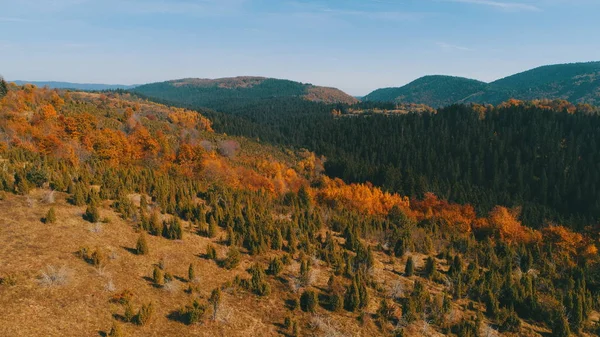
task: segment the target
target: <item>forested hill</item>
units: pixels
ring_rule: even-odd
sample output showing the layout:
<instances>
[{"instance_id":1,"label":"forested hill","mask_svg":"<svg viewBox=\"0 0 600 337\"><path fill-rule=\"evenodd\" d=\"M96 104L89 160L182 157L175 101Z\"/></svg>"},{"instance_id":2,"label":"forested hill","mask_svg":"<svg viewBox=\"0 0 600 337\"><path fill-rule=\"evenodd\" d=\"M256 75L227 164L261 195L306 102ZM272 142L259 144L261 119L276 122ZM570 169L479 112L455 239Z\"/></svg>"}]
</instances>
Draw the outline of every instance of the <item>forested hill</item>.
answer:
<instances>
[{"instance_id":1,"label":"forested hill","mask_svg":"<svg viewBox=\"0 0 600 337\"><path fill-rule=\"evenodd\" d=\"M53 89L71 89L76 90L95 91L104 90L127 89L131 89L137 86L135 85L107 84L85 83L60 82L54 81L27 81L17 80L13 82L19 85L27 84L31 84L35 85L39 87L47 87Z\"/></svg>"},{"instance_id":2,"label":"forested hill","mask_svg":"<svg viewBox=\"0 0 600 337\"><path fill-rule=\"evenodd\" d=\"M391 116L376 114L363 117L337 117L329 112L333 107L299 100L295 101L284 100L266 105L256 104L229 110L225 113L202 112L213 121L214 130L234 135L241 135L271 143L306 148L328 158L325 167L328 174L352 182L370 182L387 190L418 198L429 191L455 202L470 203L483 215L497 204L521 208L521 218L527 225L536 226L554 222L581 229L600 220L600 178L599 174L600 120L596 109L589 106L575 106L562 101L528 103L512 101L496 107L475 105L456 105L441 109L434 113L410 113Z\"/></svg>"},{"instance_id":3,"label":"forested hill","mask_svg":"<svg viewBox=\"0 0 600 337\"><path fill-rule=\"evenodd\" d=\"M461 100L470 95L484 91L488 85L487 83L465 78L448 76L441 76L426 76L418 79L400 88L386 88L377 90L364 97L363 100L367 101L390 102L401 102L425 104L431 106L437 107L450 105Z\"/></svg>"},{"instance_id":4,"label":"forested hill","mask_svg":"<svg viewBox=\"0 0 600 337\"><path fill-rule=\"evenodd\" d=\"M524 100L547 99L564 99L575 103L600 104L600 62L580 63L552 65L540 67L504 78L490 83L486 83L457 77L439 76L426 76L399 88L389 88L377 90L366 96L364 100L386 102L399 102L424 104L436 107L444 106L452 103L471 102L485 104L498 104L512 98Z\"/></svg>"},{"instance_id":5,"label":"forested hill","mask_svg":"<svg viewBox=\"0 0 600 337\"><path fill-rule=\"evenodd\" d=\"M225 110L231 107L260 102L268 99L299 98L315 102L352 104L359 101L355 98L348 95L337 89L315 86L292 81L258 77L234 77L236 78L210 79L184 79L144 85L133 89L138 93L166 101L193 106L199 106Z\"/></svg>"}]
</instances>

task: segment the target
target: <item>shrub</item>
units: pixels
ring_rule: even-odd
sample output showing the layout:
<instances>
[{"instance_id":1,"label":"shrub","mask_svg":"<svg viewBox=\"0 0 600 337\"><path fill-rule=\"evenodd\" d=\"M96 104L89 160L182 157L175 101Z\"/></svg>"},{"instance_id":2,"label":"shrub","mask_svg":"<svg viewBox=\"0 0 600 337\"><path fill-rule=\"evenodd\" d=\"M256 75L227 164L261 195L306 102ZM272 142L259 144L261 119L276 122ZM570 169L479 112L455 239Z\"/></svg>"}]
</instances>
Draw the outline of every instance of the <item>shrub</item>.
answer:
<instances>
[{"instance_id":1,"label":"shrub","mask_svg":"<svg viewBox=\"0 0 600 337\"><path fill-rule=\"evenodd\" d=\"M188 282L194 282L197 280L195 270L193 263L190 263L188 270Z\"/></svg>"},{"instance_id":2,"label":"shrub","mask_svg":"<svg viewBox=\"0 0 600 337\"><path fill-rule=\"evenodd\" d=\"M155 285L161 287L163 286L165 281L164 278L164 274L162 269L157 266L155 266L153 272L153 281Z\"/></svg>"},{"instance_id":3,"label":"shrub","mask_svg":"<svg viewBox=\"0 0 600 337\"><path fill-rule=\"evenodd\" d=\"M107 335L107 337L123 337L124 335L121 325L114 321L111 329Z\"/></svg>"},{"instance_id":4,"label":"shrub","mask_svg":"<svg viewBox=\"0 0 600 337\"><path fill-rule=\"evenodd\" d=\"M180 314L182 318L186 324L195 324L201 321L204 316L206 312L206 305L201 303L197 300L194 300L191 304L181 309L180 310Z\"/></svg>"},{"instance_id":5,"label":"shrub","mask_svg":"<svg viewBox=\"0 0 600 337\"><path fill-rule=\"evenodd\" d=\"M152 303L150 303L142 305L135 318L135 320L137 324L142 326L147 324L151 318L154 312L154 308Z\"/></svg>"},{"instance_id":6,"label":"shrub","mask_svg":"<svg viewBox=\"0 0 600 337\"><path fill-rule=\"evenodd\" d=\"M44 223L51 224L56 222L56 215L54 207L51 207L47 213L44 219Z\"/></svg>"},{"instance_id":7,"label":"shrub","mask_svg":"<svg viewBox=\"0 0 600 337\"><path fill-rule=\"evenodd\" d=\"M42 271L39 280L40 284L44 286L58 286L67 285L69 278L69 272L65 266L59 268L49 265Z\"/></svg>"},{"instance_id":8,"label":"shrub","mask_svg":"<svg viewBox=\"0 0 600 337\"><path fill-rule=\"evenodd\" d=\"M283 265L281 261L278 257L274 257L271 261L270 263L267 271L269 275L277 276L280 274L283 269Z\"/></svg>"},{"instance_id":9,"label":"shrub","mask_svg":"<svg viewBox=\"0 0 600 337\"><path fill-rule=\"evenodd\" d=\"M309 312L314 313L316 309L316 307L318 303L318 298L317 293L311 290L307 290L302 293L302 294L300 298L300 305L302 310L306 312Z\"/></svg>"},{"instance_id":10,"label":"shrub","mask_svg":"<svg viewBox=\"0 0 600 337\"><path fill-rule=\"evenodd\" d=\"M344 306L344 299L343 295L339 292L338 291L334 291L330 296L329 298L330 302L330 309L333 311L340 311Z\"/></svg>"},{"instance_id":11,"label":"shrub","mask_svg":"<svg viewBox=\"0 0 600 337\"><path fill-rule=\"evenodd\" d=\"M214 246L210 244L206 246L206 255L208 259L216 260L217 256L216 250Z\"/></svg>"},{"instance_id":12,"label":"shrub","mask_svg":"<svg viewBox=\"0 0 600 337\"><path fill-rule=\"evenodd\" d=\"M126 289L112 296L110 300L111 303L116 303L124 305L125 304L130 303L133 298L133 293L129 290Z\"/></svg>"},{"instance_id":13,"label":"shrub","mask_svg":"<svg viewBox=\"0 0 600 337\"><path fill-rule=\"evenodd\" d=\"M231 269L235 268L240 264L241 260L241 254L239 250L235 247L231 247L228 252L227 256L223 263L223 266L227 269Z\"/></svg>"},{"instance_id":14,"label":"shrub","mask_svg":"<svg viewBox=\"0 0 600 337\"><path fill-rule=\"evenodd\" d=\"M216 287L211 293L211 295L209 299L209 303L213 306L213 320L216 320L218 311L221 301L221 292L220 288Z\"/></svg>"},{"instance_id":15,"label":"shrub","mask_svg":"<svg viewBox=\"0 0 600 337\"><path fill-rule=\"evenodd\" d=\"M514 311L511 311L500 327L500 331L503 332L509 332L516 333L520 332L521 326L521 321L517 315Z\"/></svg>"},{"instance_id":16,"label":"shrub","mask_svg":"<svg viewBox=\"0 0 600 337\"><path fill-rule=\"evenodd\" d=\"M145 255L149 253L149 248L147 242L146 237L144 232L142 232L139 237L136 244L136 254L141 255Z\"/></svg>"},{"instance_id":17,"label":"shrub","mask_svg":"<svg viewBox=\"0 0 600 337\"><path fill-rule=\"evenodd\" d=\"M129 302L125 304L125 311L123 317L125 322L134 322L135 318L136 320L136 316L134 313L132 305Z\"/></svg>"}]
</instances>

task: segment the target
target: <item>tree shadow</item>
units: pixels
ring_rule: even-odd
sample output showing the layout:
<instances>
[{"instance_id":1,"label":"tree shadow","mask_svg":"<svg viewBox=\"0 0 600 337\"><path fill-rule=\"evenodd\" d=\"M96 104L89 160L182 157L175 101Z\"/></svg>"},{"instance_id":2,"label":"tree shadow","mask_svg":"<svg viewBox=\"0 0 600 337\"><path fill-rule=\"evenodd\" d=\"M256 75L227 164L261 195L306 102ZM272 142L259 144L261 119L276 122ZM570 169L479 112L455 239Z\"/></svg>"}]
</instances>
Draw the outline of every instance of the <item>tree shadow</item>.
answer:
<instances>
[{"instance_id":1,"label":"tree shadow","mask_svg":"<svg viewBox=\"0 0 600 337\"><path fill-rule=\"evenodd\" d=\"M104 331L99 330L98 333L99 336L103 337L107 337L108 335L108 333Z\"/></svg>"},{"instance_id":2,"label":"tree shadow","mask_svg":"<svg viewBox=\"0 0 600 337\"><path fill-rule=\"evenodd\" d=\"M174 275L173 277L177 280L183 283L189 283L188 279L187 279L183 277Z\"/></svg>"},{"instance_id":3,"label":"tree shadow","mask_svg":"<svg viewBox=\"0 0 600 337\"><path fill-rule=\"evenodd\" d=\"M122 246L121 247L121 248L134 255L138 255L137 252L137 250L133 248Z\"/></svg>"},{"instance_id":4,"label":"tree shadow","mask_svg":"<svg viewBox=\"0 0 600 337\"><path fill-rule=\"evenodd\" d=\"M154 279L148 276L143 276L142 278L149 283L149 285L153 286L155 288L159 289L163 287L164 286L159 285L154 282Z\"/></svg>"},{"instance_id":5,"label":"tree shadow","mask_svg":"<svg viewBox=\"0 0 600 337\"><path fill-rule=\"evenodd\" d=\"M186 318L184 315L183 316L179 310L173 310L175 311L171 311L166 317L168 317L166 318L172 321L182 323L180 324L188 325L187 322Z\"/></svg>"}]
</instances>

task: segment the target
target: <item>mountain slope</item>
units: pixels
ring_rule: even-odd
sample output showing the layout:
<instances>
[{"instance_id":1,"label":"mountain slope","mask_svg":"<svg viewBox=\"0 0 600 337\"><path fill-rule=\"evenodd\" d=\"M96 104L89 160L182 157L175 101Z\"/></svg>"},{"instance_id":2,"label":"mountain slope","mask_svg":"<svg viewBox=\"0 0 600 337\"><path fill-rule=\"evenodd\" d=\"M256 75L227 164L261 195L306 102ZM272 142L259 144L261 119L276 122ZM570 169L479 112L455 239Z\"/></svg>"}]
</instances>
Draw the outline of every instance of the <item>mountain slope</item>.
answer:
<instances>
[{"instance_id":1,"label":"mountain slope","mask_svg":"<svg viewBox=\"0 0 600 337\"><path fill-rule=\"evenodd\" d=\"M489 103L495 104L513 98L523 100L546 99L563 99L575 103L586 103L594 105L600 105L600 62L591 62L587 63L579 63L545 66L540 67L504 78L491 83L485 93L471 97L467 101Z\"/></svg>"},{"instance_id":2,"label":"mountain slope","mask_svg":"<svg viewBox=\"0 0 600 337\"><path fill-rule=\"evenodd\" d=\"M138 93L162 100L194 106L203 106L211 108L219 108L224 105L241 104L247 104L267 99L280 98L299 98L317 102L330 103L341 103L352 104L358 102L356 98L350 96L335 88L327 88L286 80L258 77L237 77L233 78L211 79L185 79L142 85L133 90Z\"/></svg>"},{"instance_id":3,"label":"mountain slope","mask_svg":"<svg viewBox=\"0 0 600 337\"><path fill-rule=\"evenodd\" d=\"M425 104L436 107L445 106L456 102L474 93L482 91L486 89L488 85L486 83L475 80L459 77L435 75L422 77L400 88L388 88L376 90L363 98L367 101L378 101L383 102L388 101Z\"/></svg>"},{"instance_id":4,"label":"mountain slope","mask_svg":"<svg viewBox=\"0 0 600 337\"><path fill-rule=\"evenodd\" d=\"M39 87L44 87L46 86L52 89L71 89L89 91L109 90L120 89L131 89L136 87L137 85L106 84L84 83L59 82L55 81L27 81L17 80L13 82L19 85L27 84L31 84L35 85Z\"/></svg>"},{"instance_id":5,"label":"mountain slope","mask_svg":"<svg viewBox=\"0 0 600 337\"><path fill-rule=\"evenodd\" d=\"M425 76L402 87L396 88L388 88L376 90L365 97L365 100L383 102L396 102L424 104L436 107L465 102L487 104L498 104L512 98L523 100L550 99L562 99L577 103L600 104L600 62L564 64L544 66L507 77L488 84L483 82L458 77L438 76Z\"/></svg>"}]
</instances>

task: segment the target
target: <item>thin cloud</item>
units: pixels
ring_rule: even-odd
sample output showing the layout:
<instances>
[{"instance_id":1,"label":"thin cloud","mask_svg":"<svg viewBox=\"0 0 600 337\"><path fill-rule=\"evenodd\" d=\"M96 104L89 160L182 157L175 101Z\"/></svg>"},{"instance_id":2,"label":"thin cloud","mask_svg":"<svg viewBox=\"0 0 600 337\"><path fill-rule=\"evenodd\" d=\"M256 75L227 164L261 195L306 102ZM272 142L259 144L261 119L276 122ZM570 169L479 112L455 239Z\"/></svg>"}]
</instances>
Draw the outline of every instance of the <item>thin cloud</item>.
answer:
<instances>
[{"instance_id":1,"label":"thin cloud","mask_svg":"<svg viewBox=\"0 0 600 337\"><path fill-rule=\"evenodd\" d=\"M487 6L508 11L542 11L539 7L529 4L520 3L512 2L505 2L489 0L445 0L451 2L463 3L479 5Z\"/></svg>"},{"instance_id":2,"label":"thin cloud","mask_svg":"<svg viewBox=\"0 0 600 337\"><path fill-rule=\"evenodd\" d=\"M14 17L0 17L0 22L13 22L17 23L24 22L28 22L31 21L26 19Z\"/></svg>"},{"instance_id":3,"label":"thin cloud","mask_svg":"<svg viewBox=\"0 0 600 337\"><path fill-rule=\"evenodd\" d=\"M449 50L468 51L472 51L473 49L467 47L451 44L444 42L437 42L436 45L442 49L445 50Z\"/></svg>"}]
</instances>

